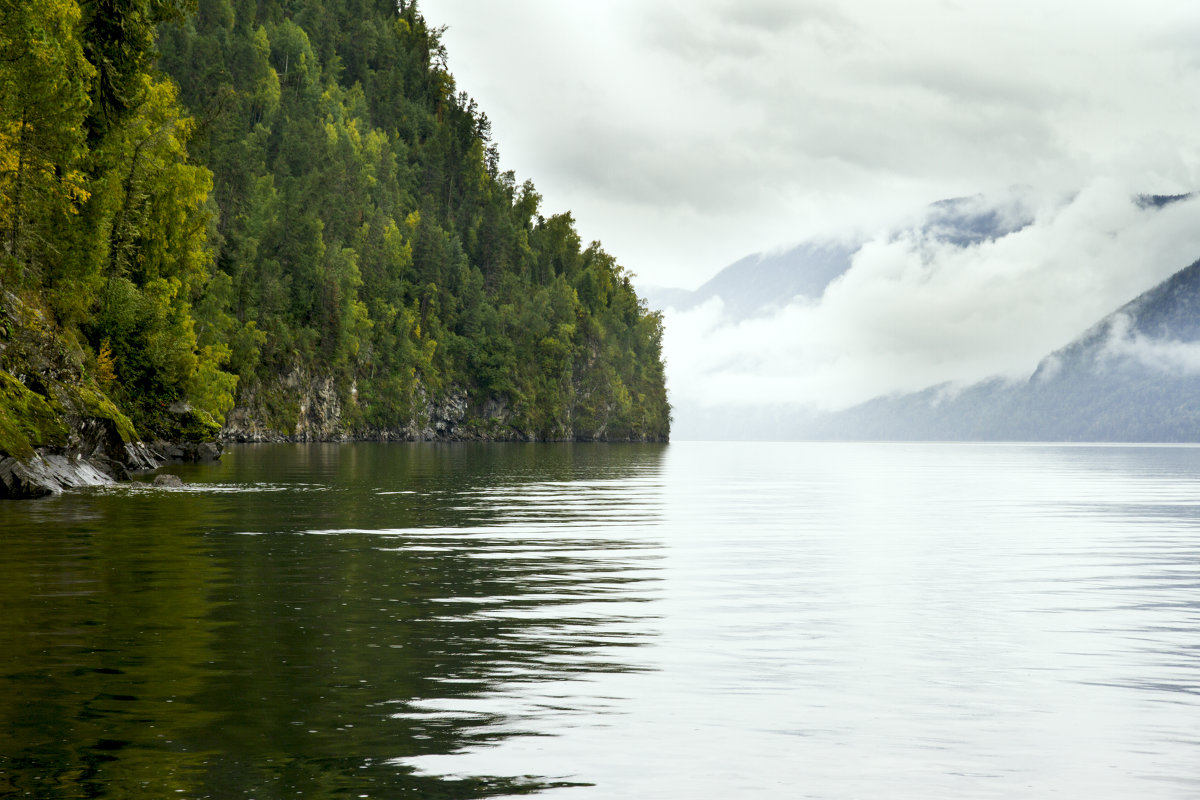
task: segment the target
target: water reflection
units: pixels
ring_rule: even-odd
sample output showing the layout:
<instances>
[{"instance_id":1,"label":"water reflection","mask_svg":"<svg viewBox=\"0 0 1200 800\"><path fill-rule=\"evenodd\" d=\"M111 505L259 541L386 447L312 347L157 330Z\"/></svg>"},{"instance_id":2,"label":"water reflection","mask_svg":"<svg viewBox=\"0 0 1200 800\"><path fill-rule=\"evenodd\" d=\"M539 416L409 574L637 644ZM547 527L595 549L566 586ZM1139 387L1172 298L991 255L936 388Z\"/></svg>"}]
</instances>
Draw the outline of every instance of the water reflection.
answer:
<instances>
[{"instance_id":1,"label":"water reflection","mask_svg":"<svg viewBox=\"0 0 1200 800\"><path fill-rule=\"evenodd\" d=\"M178 468L188 485L174 492L131 486L0 508L5 582L0 597L0 791L42 797L485 797L536 792L579 799L594 797L1194 797L1200 785L1200 448L881 444L683 444L660 447L331 446L238 448L223 464Z\"/></svg>"},{"instance_id":2,"label":"water reflection","mask_svg":"<svg viewBox=\"0 0 1200 800\"><path fill-rule=\"evenodd\" d=\"M0 591L0 791L39 797L293 796L484 797L569 785L573 779L516 774L445 776L421 768L421 758L459 753L620 711L614 698L587 694L588 677L640 668L622 655L655 637L660 545L650 528L662 510L657 478L663 447L382 446L240 447L221 464L178 468L188 484L182 492L121 487L0 509L7 582ZM621 508L631 514L619 530L610 524Z\"/></svg>"},{"instance_id":3,"label":"water reflection","mask_svg":"<svg viewBox=\"0 0 1200 800\"><path fill-rule=\"evenodd\" d=\"M195 537L173 536L151 524L155 516L143 503L122 504L109 508L41 500L30 508L5 506L2 519L4 581L0 583L0 689L0 789L32 797L102 797L112 790L162 796L192 789L202 757L182 745L194 729L214 716L187 700L206 686L203 665L210 661L217 627L207 618L211 610L210 587L222 570L207 557L203 541Z\"/></svg>"},{"instance_id":4,"label":"water reflection","mask_svg":"<svg viewBox=\"0 0 1200 800\"><path fill-rule=\"evenodd\" d=\"M721 743L724 763L757 766L740 774L712 769L696 780L676 771L677 782L605 787L683 797L692 792L755 794L786 784L810 796L1012 797L1016 796L1189 797L1198 789L1200 638L1195 592L1200 583L1200 533L1194 516L1200 488L1200 449L865 444L861 445L729 445L710 451L716 458L685 457L688 446L674 445L663 477L670 491L664 527L690 535L672 540L660 645L661 671L649 676L641 697L654 699L629 725L672 745L659 757L697 765L717 757L715 750L671 736L695 727ZM664 725L656 720L686 697L717 694L731 699ZM674 686L668 676L689 675L692 685ZM652 764L638 763L631 771L653 776Z\"/></svg>"}]
</instances>

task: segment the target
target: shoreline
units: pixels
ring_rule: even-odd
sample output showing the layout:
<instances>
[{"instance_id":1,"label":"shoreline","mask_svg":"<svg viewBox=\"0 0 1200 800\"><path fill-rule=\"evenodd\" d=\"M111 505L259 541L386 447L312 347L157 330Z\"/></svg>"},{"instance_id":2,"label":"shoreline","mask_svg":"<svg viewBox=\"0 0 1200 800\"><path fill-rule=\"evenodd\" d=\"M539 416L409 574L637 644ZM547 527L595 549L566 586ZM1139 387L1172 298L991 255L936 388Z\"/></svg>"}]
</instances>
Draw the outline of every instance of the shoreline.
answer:
<instances>
[{"instance_id":1,"label":"shoreline","mask_svg":"<svg viewBox=\"0 0 1200 800\"><path fill-rule=\"evenodd\" d=\"M515 435L510 437L457 435L414 437L387 432L359 435L344 434L335 437L285 436L246 438L222 437L214 442L158 442L126 444L124 458L114 459L103 453L86 454L57 448L38 448L31 457L21 459L11 456L0 456L0 500L35 499L60 494L67 490L129 482L135 473L153 472L170 463L192 463L219 460L227 446L273 444L339 444L378 442L413 444L431 443L594 444L668 444L668 437L608 437L540 438Z\"/></svg>"}]
</instances>

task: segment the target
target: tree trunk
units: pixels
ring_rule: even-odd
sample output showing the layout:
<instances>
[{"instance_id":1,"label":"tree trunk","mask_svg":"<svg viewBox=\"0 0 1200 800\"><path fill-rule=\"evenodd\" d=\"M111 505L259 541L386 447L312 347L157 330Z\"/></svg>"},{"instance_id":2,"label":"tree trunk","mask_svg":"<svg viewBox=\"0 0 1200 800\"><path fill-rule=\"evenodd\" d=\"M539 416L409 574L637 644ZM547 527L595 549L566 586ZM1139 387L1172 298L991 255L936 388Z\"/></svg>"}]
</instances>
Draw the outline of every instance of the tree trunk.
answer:
<instances>
[{"instance_id":1,"label":"tree trunk","mask_svg":"<svg viewBox=\"0 0 1200 800\"><path fill-rule=\"evenodd\" d=\"M14 193L14 206L9 241L9 248L10 254L19 260L19 253L18 249L21 225L23 184L24 180L26 144L26 128L27 110L23 109L20 124L20 133L18 141L18 160Z\"/></svg>"}]
</instances>

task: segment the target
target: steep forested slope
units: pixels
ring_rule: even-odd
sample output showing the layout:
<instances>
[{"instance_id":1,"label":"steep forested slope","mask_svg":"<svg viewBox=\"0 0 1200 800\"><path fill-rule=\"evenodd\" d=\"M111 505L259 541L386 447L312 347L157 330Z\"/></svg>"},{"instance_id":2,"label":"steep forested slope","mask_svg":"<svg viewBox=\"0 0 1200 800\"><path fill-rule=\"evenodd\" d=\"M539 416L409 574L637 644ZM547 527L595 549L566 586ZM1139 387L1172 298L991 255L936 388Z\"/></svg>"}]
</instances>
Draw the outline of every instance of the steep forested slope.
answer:
<instances>
[{"instance_id":1,"label":"steep forested slope","mask_svg":"<svg viewBox=\"0 0 1200 800\"><path fill-rule=\"evenodd\" d=\"M4 288L0 339L26 343L0 349L0 369L34 393L49 397L48 381L62 380L113 400L142 437L210 434L221 423L232 437L338 438L343 436L663 439L670 427L660 352L661 322L634 294L628 274L598 244L582 245L568 213L542 217L534 185L502 172L487 118L454 84L440 40L412 3L375 0L205 0L194 9L182 0L0 0L0 279ZM28 337L11 334L29 319L42 320L69 369L54 377L30 365ZM48 445L32 433L22 444Z\"/></svg>"},{"instance_id":2,"label":"steep forested slope","mask_svg":"<svg viewBox=\"0 0 1200 800\"><path fill-rule=\"evenodd\" d=\"M288 385L320 385L327 405L340 406L344 425L356 430L396 430L399 422L424 420L503 435L637 438L666 436L668 422L659 352L660 320L641 306L625 272L597 244L583 249L568 214L542 218L534 185L502 172L487 118L455 84L446 67L447 53L414 4L375 0L211 0L183 25L162 28L162 67L181 85L181 98L200 122L191 152L213 170L217 205L216 280L228 305L216 317L234 346L229 365L243 378L242 397L251 417L278 430L298 424L320 434L330 424L329 410L295 418L299 400L312 412L323 396L288 393Z\"/></svg>"},{"instance_id":3,"label":"steep forested slope","mask_svg":"<svg viewBox=\"0 0 1200 800\"><path fill-rule=\"evenodd\" d=\"M154 464L154 456L136 441L160 437L197 440L212 439L223 411L232 403L236 376L221 368L226 356L220 342L203 340L191 308L203 298L210 279L208 171L188 162L185 144L193 126L176 101L175 86L152 73L155 25L182 16L187 9L169 0L97 0L83 4L70 0L0 0L0 497L96 479L101 474L77 462L84 456L110 476Z\"/></svg>"}]
</instances>

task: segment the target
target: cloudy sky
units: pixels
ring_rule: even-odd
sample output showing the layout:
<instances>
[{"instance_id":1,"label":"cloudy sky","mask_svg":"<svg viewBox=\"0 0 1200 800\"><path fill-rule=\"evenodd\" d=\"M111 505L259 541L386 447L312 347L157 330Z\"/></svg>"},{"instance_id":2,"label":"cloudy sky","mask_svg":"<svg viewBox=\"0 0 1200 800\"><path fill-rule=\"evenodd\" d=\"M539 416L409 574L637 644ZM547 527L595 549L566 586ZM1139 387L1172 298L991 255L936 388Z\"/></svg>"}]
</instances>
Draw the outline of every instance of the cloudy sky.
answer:
<instances>
[{"instance_id":1,"label":"cloudy sky","mask_svg":"<svg viewBox=\"0 0 1200 800\"><path fill-rule=\"evenodd\" d=\"M1170 193L1194 188L1200 152L1200 4L1187 0L1146 0L1135 5L1101 0L974 2L950 0L603 0L588 3L557 0L425 0L421 7L432 24L445 26L451 71L492 119L504 166L537 183L549 212L571 208L586 239L597 238L645 283L693 287L742 255L838 230L872 229L932 200L1028 184L1045 189L1075 189L1098 176L1138 184L1140 191Z\"/></svg>"},{"instance_id":2,"label":"cloudy sky","mask_svg":"<svg viewBox=\"0 0 1200 800\"><path fill-rule=\"evenodd\" d=\"M748 320L732 319L719 302L666 316L668 383L681 431L695 418L718 419L731 408L784 402L827 409L844 407L883 394L994 376L1027 377L1045 356L1118 307L1200 256L1200 201L1180 202L1154 214L1136 205L1135 194L1180 194L1200 188L1200 5L1193 0L988 2L963 0L601 0L587 3L558 0L423 0L422 9L433 25L445 25L451 71L491 118L503 167L536 182L547 214L570 208L585 239L599 239L643 285L694 288L740 257L814 239L865 242L848 272L817 299L797 301ZM923 239L916 226L931 201L976 196L998 204L1021 203L1032 225L1001 240L966 249Z\"/></svg>"}]
</instances>

